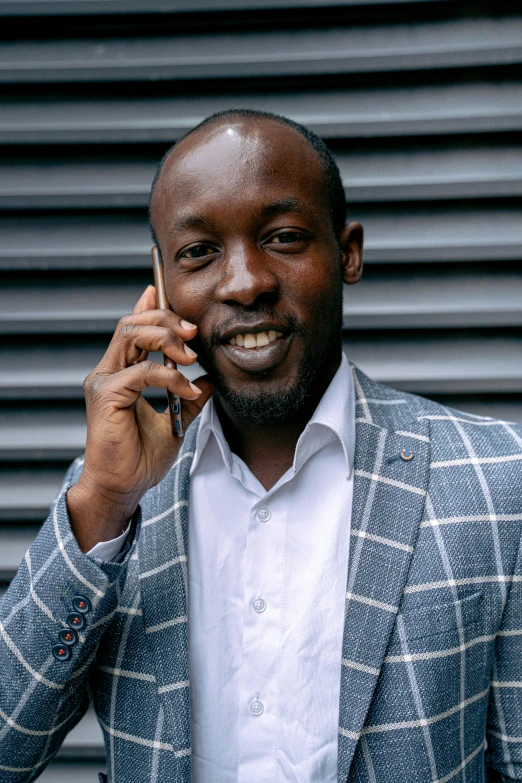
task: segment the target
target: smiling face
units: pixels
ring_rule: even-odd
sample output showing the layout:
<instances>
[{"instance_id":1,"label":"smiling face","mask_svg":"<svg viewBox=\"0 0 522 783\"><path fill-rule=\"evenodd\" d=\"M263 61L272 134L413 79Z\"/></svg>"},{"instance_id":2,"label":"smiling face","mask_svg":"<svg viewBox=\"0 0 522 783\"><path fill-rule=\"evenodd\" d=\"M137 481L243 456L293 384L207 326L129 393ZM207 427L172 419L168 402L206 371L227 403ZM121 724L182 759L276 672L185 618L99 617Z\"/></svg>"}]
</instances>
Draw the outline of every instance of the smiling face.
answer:
<instances>
[{"instance_id":1,"label":"smiling face","mask_svg":"<svg viewBox=\"0 0 522 783\"><path fill-rule=\"evenodd\" d=\"M155 189L151 213L164 261L167 293L173 312L198 325L198 335L191 345L197 351L199 361L213 379L223 400L240 416L257 424L284 419L296 414L316 387L325 389L341 361L342 280L355 283L360 275L360 247L362 231L348 227L340 238L335 235L331 220L326 179L318 154L296 130L272 120L236 120L200 129L182 141L168 157Z\"/></svg>"}]
</instances>

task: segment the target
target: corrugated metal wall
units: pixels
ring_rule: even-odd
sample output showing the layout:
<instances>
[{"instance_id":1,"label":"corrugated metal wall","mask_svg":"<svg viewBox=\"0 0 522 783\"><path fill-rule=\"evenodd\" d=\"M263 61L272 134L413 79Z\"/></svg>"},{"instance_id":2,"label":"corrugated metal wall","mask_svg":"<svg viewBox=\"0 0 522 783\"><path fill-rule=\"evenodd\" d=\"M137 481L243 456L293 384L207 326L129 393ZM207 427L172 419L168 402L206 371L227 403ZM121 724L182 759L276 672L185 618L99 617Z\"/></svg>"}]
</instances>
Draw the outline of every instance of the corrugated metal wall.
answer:
<instances>
[{"instance_id":1,"label":"corrugated metal wall","mask_svg":"<svg viewBox=\"0 0 522 783\"><path fill-rule=\"evenodd\" d=\"M519 3L365 0L0 0L0 90L0 332L0 579L7 584L46 513L68 462L81 451L85 433L81 380L100 358L118 317L128 311L150 277L146 201L155 164L171 142L210 112L232 106L251 106L284 113L312 127L330 142L340 162L353 218L361 219L366 229L366 278L346 294L346 351L373 378L477 412L522 421L522 16ZM93 781L104 760L95 720L89 715L42 778L47 781Z\"/></svg>"}]
</instances>

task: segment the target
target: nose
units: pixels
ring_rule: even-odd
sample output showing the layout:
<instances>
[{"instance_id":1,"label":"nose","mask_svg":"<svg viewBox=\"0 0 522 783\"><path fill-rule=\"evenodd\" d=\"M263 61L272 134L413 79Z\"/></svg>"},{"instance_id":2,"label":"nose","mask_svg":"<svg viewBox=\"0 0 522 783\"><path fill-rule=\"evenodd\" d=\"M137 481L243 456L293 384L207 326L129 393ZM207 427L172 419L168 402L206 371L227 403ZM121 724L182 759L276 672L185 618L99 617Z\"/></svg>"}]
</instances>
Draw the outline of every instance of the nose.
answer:
<instances>
[{"instance_id":1,"label":"nose","mask_svg":"<svg viewBox=\"0 0 522 783\"><path fill-rule=\"evenodd\" d=\"M223 273L216 290L216 297L221 303L251 308L261 299L273 302L277 297L279 285L277 278L270 266L269 260L260 248L250 247L242 244L234 247L225 255Z\"/></svg>"}]
</instances>

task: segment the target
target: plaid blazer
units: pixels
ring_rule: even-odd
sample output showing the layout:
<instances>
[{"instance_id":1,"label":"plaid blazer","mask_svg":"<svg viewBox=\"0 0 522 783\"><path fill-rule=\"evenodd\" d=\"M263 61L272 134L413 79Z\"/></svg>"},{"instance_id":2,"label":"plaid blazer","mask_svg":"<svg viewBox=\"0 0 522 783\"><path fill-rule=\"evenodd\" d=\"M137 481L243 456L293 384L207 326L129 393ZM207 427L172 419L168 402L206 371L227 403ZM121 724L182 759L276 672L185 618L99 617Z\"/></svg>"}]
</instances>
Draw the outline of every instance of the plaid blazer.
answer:
<instances>
[{"instance_id":1,"label":"plaid blazer","mask_svg":"<svg viewBox=\"0 0 522 783\"><path fill-rule=\"evenodd\" d=\"M484 781L522 781L522 427L454 411L427 400L393 390L372 381L353 367L357 398L357 418L354 497L341 671L338 761L338 783L480 783ZM92 699L104 734L111 783L188 782L191 778L189 679L187 657L187 536L189 472L198 423L189 429L178 460L166 478L143 498L134 542L122 563L94 561L79 550L69 524L64 493L81 473L82 460L73 463L54 509L30 549L0 606L0 780L4 783L20 783L36 779ZM50 651L77 594L93 604L69 660L55 660Z\"/></svg>"}]
</instances>

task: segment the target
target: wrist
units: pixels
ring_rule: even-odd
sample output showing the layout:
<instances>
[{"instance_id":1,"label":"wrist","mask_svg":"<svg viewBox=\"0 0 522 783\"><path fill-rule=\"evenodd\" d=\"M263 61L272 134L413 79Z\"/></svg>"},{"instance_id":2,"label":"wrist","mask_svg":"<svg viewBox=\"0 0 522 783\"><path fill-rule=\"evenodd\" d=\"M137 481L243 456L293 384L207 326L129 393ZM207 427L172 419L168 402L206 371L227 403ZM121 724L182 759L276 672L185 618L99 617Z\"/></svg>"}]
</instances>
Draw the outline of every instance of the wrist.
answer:
<instances>
[{"instance_id":1,"label":"wrist","mask_svg":"<svg viewBox=\"0 0 522 783\"><path fill-rule=\"evenodd\" d=\"M141 497L132 493L119 493L110 491L92 484L88 479L82 476L77 483L68 490L66 497L67 506L72 529L78 543L83 552L87 552L100 542L109 541L119 536L125 530L136 511Z\"/></svg>"}]
</instances>

